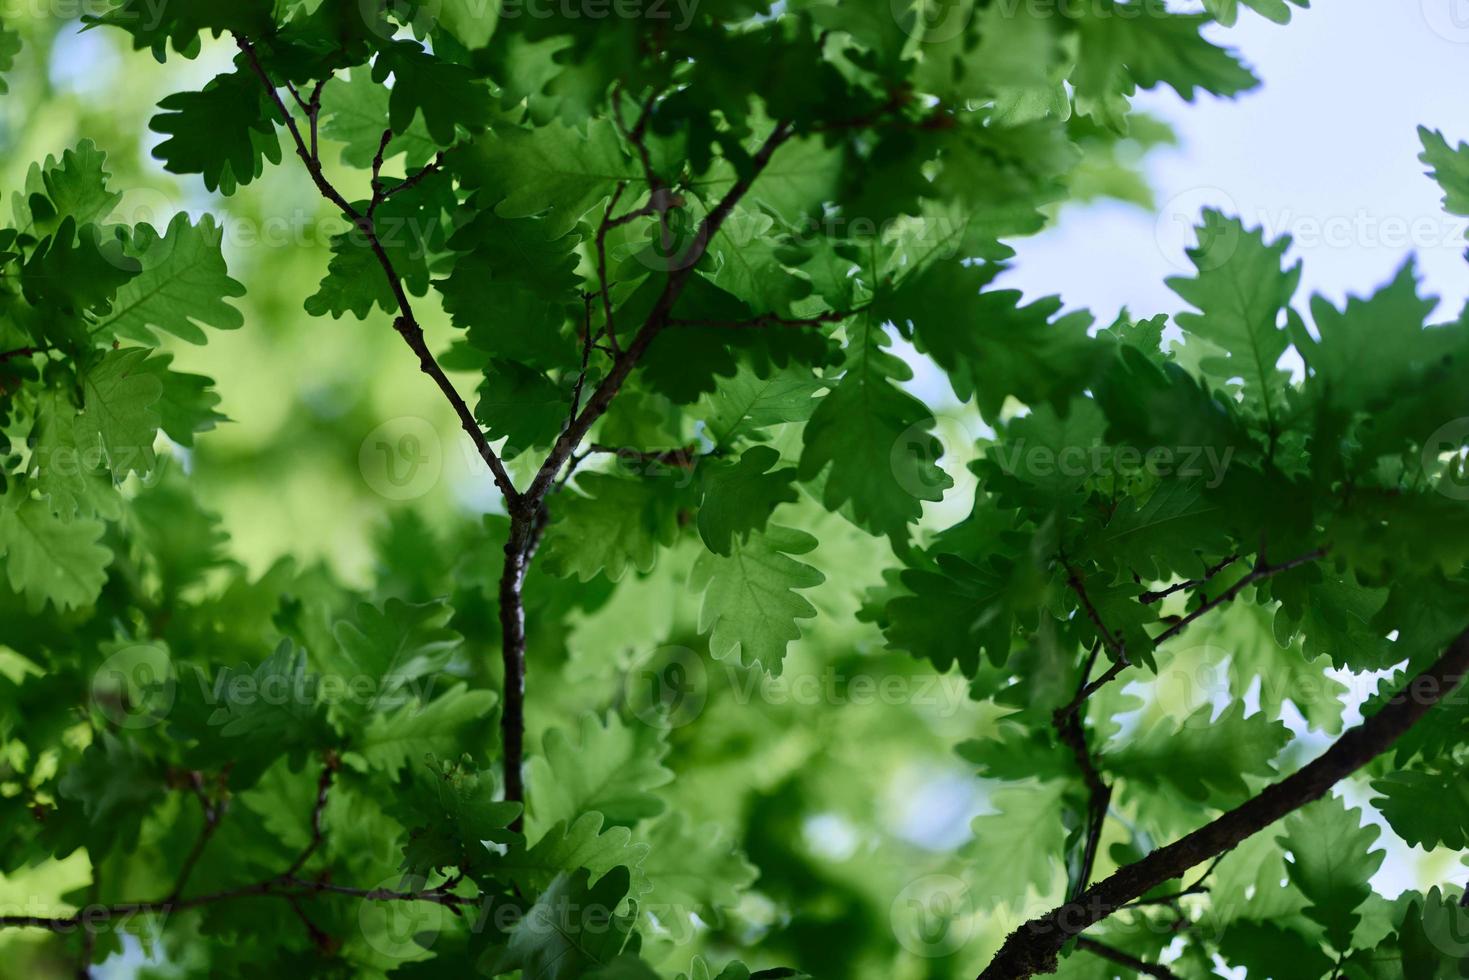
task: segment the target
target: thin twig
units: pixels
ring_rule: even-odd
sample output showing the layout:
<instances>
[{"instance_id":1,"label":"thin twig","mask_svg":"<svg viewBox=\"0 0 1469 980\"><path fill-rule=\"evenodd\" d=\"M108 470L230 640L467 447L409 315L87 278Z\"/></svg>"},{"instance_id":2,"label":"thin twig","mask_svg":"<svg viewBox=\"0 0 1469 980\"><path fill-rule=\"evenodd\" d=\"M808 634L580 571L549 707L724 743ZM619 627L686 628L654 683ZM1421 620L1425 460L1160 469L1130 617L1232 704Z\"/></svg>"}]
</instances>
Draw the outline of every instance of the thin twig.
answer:
<instances>
[{"instance_id":1,"label":"thin twig","mask_svg":"<svg viewBox=\"0 0 1469 980\"><path fill-rule=\"evenodd\" d=\"M1097 630L1103 642L1114 654L1118 662L1125 665L1127 661L1124 641L1114 636L1105 624L1098 611L1091 601L1079 572L1062 556L1060 560L1067 573L1068 584L1077 595L1085 612Z\"/></svg>"},{"instance_id":2,"label":"thin twig","mask_svg":"<svg viewBox=\"0 0 1469 980\"><path fill-rule=\"evenodd\" d=\"M313 160L320 162L318 133L322 94L328 79L324 78L318 81L313 88L308 104L308 115L310 122L310 150Z\"/></svg>"},{"instance_id":3,"label":"thin twig","mask_svg":"<svg viewBox=\"0 0 1469 980\"><path fill-rule=\"evenodd\" d=\"M664 450L638 450L627 447L620 447L594 443L588 446L587 453L612 454L624 460L634 460L644 462L654 462L667 466L685 469L692 469L699 458L693 447Z\"/></svg>"},{"instance_id":4,"label":"thin twig","mask_svg":"<svg viewBox=\"0 0 1469 980\"><path fill-rule=\"evenodd\" d=\"M299 896L291 895L285 897L298 919L306 930L314 946L319 950L329 950L333 944L332 938L312 921L301 904Z\"/></svg>"},{"instance_id":5,"label":"thin twig","mask_svg":"<svg viewBox=\"0 0 1469 980\"><path fill-rule=\"evenodd\" d=\"M466 404L427 348L403 283L377 234L371 219L357 211L324 176L319 160L312 156L296 122L261 63L252 43L245 36L236 35L236 43L276 107L311 178L321 194L348 217L363 235L383 271L401 314L394 325L419 357L422 371L431 377L454 409L463 429L470 437L510 507L518 503L520 496L502 463Z\"/></svg>"},{"instance_id":6,"label":"thin twig","mask_svg":"<svg viewBox=\"0 0 1469 980\"><path fill-rule=\"evenodd\" d=\"M192 790L200 802L203 813L203 824L200 833L182 865L168 900L175 901L182 895L194 868L217 829L222 815L224 804L211 799L205 789L202 774L197 771L191 771L188 776Z\"/></svg>"},{"instance_id":7,"label":"thin twig","mask_svg":"<svg viewBox=\"0 0 1469 980\"><path fill-rule=\"evenodd\" d=\"M1123 951L1084 936L1077 938L1077 948L1117 964L1137 973L1154 977L1160 980L1178 980L1177 975L1161 965L1148 963Z\"/></svg>"},{"instance_id":8,"label":"thin twig","mask_svg":"<svg viewBox=\"0 0 1469 980\"><path fill-rule=\"evenodd\" d=\"M442 151L431 161L398 183L383 189L380 197L379 204L396 195L412 188L433 174L439 172L443 166L443 156Z\"/></svg>"},{"instance_id":9,"label":"thin twig","mask_svg":"<svg viewBox=\"0 0 1469 980\"><path fill-rule=\"evenodd\" d=\"M1183 632L1190 624L1208 612L1233 600L1248 586L1281 573L1323 558L1329 550L1324 547L1279 564L1270 564L1263 561L1258 562L1253 570L1213 599L1208 600L1182 618L1152 640L1155 647ZM1072 713L1097 691L1115 679L1130 665L1120 660L1080 691L1075 698L1060 710L1063 714Z\"/></svg>"},{"instance_id":10,"label":"thin twig","mask_svg":"<svg viewBox=\"0 0 1469 980\"><path fill-rule=\"evenodd\" d=\"M659 93L656 89L649 94L642 104L639 116L631 130L626 126L623 115L620 82L612 92L612 101L614 123L626 141L633 146L638 155L650 192L655 191L663 185L653 167L649 150L646 145L645 134L653 106Z\"/></svg>"},{"instance_id":11,"label":"thin twig","mask_svg":"<svg viewBox=\"0 0 1469 980\"><path fill-rule=\"evenodd\" d=\"M1082 863L1071 897L1085 889L1089 883L1097 854L1101 834L1110 803L1112 788L1103 779L1094 761L1085 735L1084 720L1080 713L1063 713L1058 710L1052 717L1060 741L1070 749L1088 792L1087 824ZM1078 691L1085 689L1087 678L1100 650L1100 642L1093 645L1082 673Z\"/></svg>"},{"instance_id":12,"label":"thin twig","mask_svg":"<svg viewBox=\"0 0 1469 980\"><path fill-rule=\"evenodd\" d=\"M299 91L293 83L286 81L284 86L303 113L309 115L310 111L309 103L301 96Z\"/></svg>"},{"instance_id":13,"label":"thin twig","mask_svg":"<svg viewBox=\"0 0 1469 980\"><path fill-rule=\"evenodd\" d=\"M591 326L591 302L594 294L586 293L583 298L584 304L584 315L582 335L583 347L580 369L573 389L570 408L565 425L569 426L578 413L589 366L590 355L594 342Z\"/></svg>"},{"instance_id":14,"label":"thin twig","mask_svg":"<svg viewBox=\"0 0 1469 980\"><path fill-rule=\"evenodd\" d=\"M1193 622L1208 612L1233 600L1246 588L1260 581L1321 559L1327 554L1328 549L1323 547L1279 564L1271 564L1261 559L1250 572L1216 597L1202 604L1153 640L1154 644L1158 645L1179 634Z\"/></svg>"},{"instance_id":15,"label":"thin twig","mask_svg":"<svg viewBox=\"0 0 1469 980\"><path fill-rule=\"evenodd\" d=\"M711 241L778 148L790 138L795 130L788 122L778 123L754 155L749 173L735 183L701 221L691 241L673 266L662 291L632 341L614 362L610 371L593 392L579 416L559 437L524 494L533 503L542 500L562 468L595 422L600 418L655 338L667 325L673 307L693 273L693 268L706 252Z\"/></svg>"},{"instance_id":16,"label":"thin twig","mask_svg":"<svg viewBox=\"0 0 1469 980\"><path fill-rule=\"evenodd\" d=\"M1216 564L1206 569L1204 574L1200 578L1187 580L1173 585L1161 590L1144 592L1138 597L1138 601L1144 604L1151 604L1162 600L1178 592L1195 588L1208 582L1240 557L1236 554L1231 554Z\"/></svg>"},{"instance_id":17,"label":"thin twig","mask_svg":"<svg viewBox=\"0 0 1469 980\"><path fill-rule=\"evenodd\" d=\"M611 216L626 188L625 182L619 182L614 189L595 237L595 244L599 289L603 308L604 320L603 334L607 337L613 352L620 354L616 332L608 278L605 240L611 226Z\"/></svg>"},{"instance_id":18,"label":"thin twig","mask_svg":"<svg viewBox=\"0 0 1469 980\"><path fill-rule=\"evenodd\" d=\"M38 928L65 934L81 927L90 935L100 923L123 917L141 914L165 914L250 897L279 897L298 907L298 899L325 894L342 895L368 901L423 901L454 908L478 904L479 898L454 894L453 890L464 878L460 871L435 888L409 891L387 888L364 889L334 884L324 877L314 880L300 877L297 873L323 841L322 817L331 783L331 778L339 763L335 754L327 752L310 816L311 840L288 869L276 875L250 884L182 898L179 893L188 877L187 868L198 858L196 853L187 859L170 896L159 900L128 902L100 905L93 899L86 908L70 914L54 916L22 914L0 916L0 928ZM190 773L191 786L202 801L209 800L200 773ZM214 812L213 824L217 824L222 804L213 801L207 812Z\"/></svg>"},{"instance_id":19,"label":"thin twig","mask_svg":"<svg viewBox=\"0 0 1469 980\"><path fill-rule=\"evenodd\" d=\"M383 198L383 191L381 177L381 173L387 148L393 136L392 128L385 128L381 134L379 145L372 161L370 182L371 198L365 215L370 219Z\"/></svg>"},{"instance_id":20,"label":"thin twig","mask_svg":"<svg viewBox=\"0 0 1469 980\"><path fill-rule=\"evenodd\" d=\"M1148 898L1142 898L1126 904L1125 908L1164 904L1171 905L1175 904L1179 899L1193 895L1208 893L1209 887L1206 883L1220 862L1231 852L1226 850L1214 858L1194 883L1178 891Z\"/></svg>"},{"instance_id":21,"label":"thin twig","mask_svg":"<svg viewBox=\"0 0 1469 980\"><path fill-rule=\"evenodd\" d=\"M325 756L322 772L318 780L316 796L311 817L311 835L308 843L293 862L283 874L285 878L292 878L319 848L323 841L323 816L338 761L335 753L329 752Z\"/></svg>"},{"instance_id":22,"label":"thin twig","mask_svg":"<svg viewBox=\"0 0 1469 980\"><path fill-rule=\"evenodd\" d=\"M774 154L792 135L792 125L779 121L753 157L749 172L732 186L700 222L692 240L668 274L661 291L631 342L617 353L610 368L575 417L565 426L525 492L507 499L510 524L498 594L502 639L502 692L501 737L506 800L523 801L524 703L526 638L523 587L528 564L540 540L546 521L546 501L560 474L594 424L605 413L629 376L666 324L674 306L712 240ZM518 815L510 829L519 829L524 819Z\"/></svg>"}]
</instances>

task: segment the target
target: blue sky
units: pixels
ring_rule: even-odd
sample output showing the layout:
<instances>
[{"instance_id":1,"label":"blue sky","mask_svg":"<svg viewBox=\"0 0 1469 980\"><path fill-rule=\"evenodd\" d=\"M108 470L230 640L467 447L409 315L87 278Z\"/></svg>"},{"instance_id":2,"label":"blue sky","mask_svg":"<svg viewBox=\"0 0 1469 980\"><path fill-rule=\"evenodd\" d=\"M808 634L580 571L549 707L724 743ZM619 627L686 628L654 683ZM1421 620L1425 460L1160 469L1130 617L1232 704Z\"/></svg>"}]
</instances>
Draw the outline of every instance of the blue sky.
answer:
<instances>
[{"instance_id":1,"label":"blue sky","mask_svg":"<svg viewBox=\"0 0 1469 980\"><path fill-rule=\"evenodd\" d=\"M1158 213L1116 203L1070 207L1051 231L1017 244L1018 259L1005 281L1033 298L1060 290L1069 307L1088 307L1103 321L1125 305L1135 314L1175 313L1181 305L1162 280L1185 269L1183 247L1192 241L1190 229L1202 206L1220 206L1273 233L1291 232L1305 265L1302 292L1319 292L1338 301L1344 294L1369 292L1387 280L1407 256L1416 254L1429 291L1443 298L1440 317L1455 315L1469 296L1469 267L1463 258L1465 221L1442 215L1439 194L1418 158L1417 123L1443 130L1452 141L1469 140L1469 0L1319 0L1282 27L1244 10L1235 28L1213 28L1213 37L1237 48L1264 84L1234 101L1203 96L1190 106L1168 91L1142 93L1136 104L1173 124L1181 142L1150 155L1144 165L1157 197Z\"/></svg>"}]
</instances>

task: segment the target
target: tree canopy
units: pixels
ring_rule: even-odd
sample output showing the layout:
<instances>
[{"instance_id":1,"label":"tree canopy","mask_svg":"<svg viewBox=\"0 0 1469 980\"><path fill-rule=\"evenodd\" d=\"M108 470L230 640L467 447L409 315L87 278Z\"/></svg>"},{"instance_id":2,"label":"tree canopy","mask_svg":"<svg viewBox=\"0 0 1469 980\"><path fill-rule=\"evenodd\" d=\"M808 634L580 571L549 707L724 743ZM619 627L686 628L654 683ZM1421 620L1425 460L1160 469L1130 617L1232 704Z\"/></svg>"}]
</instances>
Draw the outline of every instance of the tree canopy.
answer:
<instances>
[{"instance_id":1,"label":"tree canopy","mask_svg":"<svg viewBox=\"0 0 1469 980\"><path fill-rule=\"evenodd\" d=\"M1291 243L1240 215L1203 210L1173 309L1104 318L1005 286L1014 241L1065 217L1061 204L1104 196L1151 205L1134 158L1172 133L1132 107L1139 89L1234 98L1259 83L1220 27L1250 16L1286 23L1304 2L1209 0L1194 14L1151 0L789 0L106 0L75 21L18 18L0 25L12 195L0 236L0 944L25 976L89 975L99 963L147 976L507 976L530 980L1129 977L1433 980L1463 975L1469 914L1450 878L1393 896L1374 889L1385 833L1451 857L1469 846L1469 710L1459 684L1469 667L1469 314L1439 310L1411 263L1341 305L1303 293ZM1469 144L1422 129L1423 161L1452 214L1469 216ZM107 51L116 89L65 89L58 66Z\"/></svg>"}]
</instances>

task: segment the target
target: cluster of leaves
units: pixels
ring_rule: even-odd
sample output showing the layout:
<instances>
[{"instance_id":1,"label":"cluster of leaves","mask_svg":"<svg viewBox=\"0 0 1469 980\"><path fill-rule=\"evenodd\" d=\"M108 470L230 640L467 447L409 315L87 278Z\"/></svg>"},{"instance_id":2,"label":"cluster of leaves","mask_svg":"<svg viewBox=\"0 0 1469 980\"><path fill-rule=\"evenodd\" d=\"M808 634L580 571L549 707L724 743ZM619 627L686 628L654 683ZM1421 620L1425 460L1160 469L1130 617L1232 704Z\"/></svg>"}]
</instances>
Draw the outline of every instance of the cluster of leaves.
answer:
<instances>
[{"instance_id":1,"label":"cluster of leaves","mask_svg":"<svg viewBox=\"0 0 1469 980\"><path fill-rule=\"evenodd\" d=\"M1469 407L1469 317L1440 324L1410 265L1367 299L1300 302L1287 242L1206 211L1189 274L1171 283L1189 312L1111 323L997 286L1014 237L1037 231L1067 195L1141 193L1114 155L1120 140L1160 138L1128 105L1139 87L1235 96L1256 79L1200 28L1239 16L1234 0L1184 15L1151 0L1076 5L703 2L677 27L663 4L604 20L570 4L517 20L473 0L118 3L96 19L162 60L226 54L227 71L158 103L155 157L221 196L240 195L272 165L297 167L346 219L307 314L393 323L459 413L506 498L505 510L439 535L408 511L388 525L371 588L285 559L251 577L180 470L195 437L222 419L209 379L173 370L161 335L194 344L242 324L215 221L177 216L164 227L118 224L101 152L89 142L34 167L0 236L0 519L4 874L85 854L89 882L66 898L98 916L46 909L0 920L75 936L86 967L137 935L157 959L201 975L511 975L534 978L750 977L742 958L833 975L890 976L923 965L893 941L887 906L798 847L813 813L798 774L836 751L789 712L742 720L731 685L695 686L705 715L684 729L685 686L635 688L632 655L670 642L669 668L712 662L758 682L781 675L821 611L846 623L860 669L962 679L976 712L959 756L998 790L955 860L977 914L1063 899L1243 800L1303 761L1288 720L1334 736L1344 729L1341 677L1391 671L1383 692L1434 660L1469 620L1469 516L1457 481ZM1187 894L1147 893L1068 952L1063 971L1101 977L1167 957L1179 974L1208 976L1216 957L1266 976L1447 977L1460 958L1456 894L1375 895L1368 882L1383 858L1359 811L1328 798L1223 856ZM1437 708L1370 771L1372 803L1408 843L1462 848L1469 824L1440 798L1461 774L1468 713L1452 702ZM932 409L905 387L915 357L931 359L980 429L971 512L940 530L924 520L953 484ZM1425 132L1425 154L1456 213L1469 209L1469 149ZM514 646L527 664L526 765L496 723L520 724ZM925 963L935 976L974 975L986 960L962 944ZM414 309L440 307L452 341L436 359ZM1177 699L1165 694L1218 668L1227 680ZM444 369L473 375L477 401L462 403ZM1245 0L1260 15L1288 20L1284 0ZM0 33L0 72L16 52Z\"/></svg>"}]
</instances>

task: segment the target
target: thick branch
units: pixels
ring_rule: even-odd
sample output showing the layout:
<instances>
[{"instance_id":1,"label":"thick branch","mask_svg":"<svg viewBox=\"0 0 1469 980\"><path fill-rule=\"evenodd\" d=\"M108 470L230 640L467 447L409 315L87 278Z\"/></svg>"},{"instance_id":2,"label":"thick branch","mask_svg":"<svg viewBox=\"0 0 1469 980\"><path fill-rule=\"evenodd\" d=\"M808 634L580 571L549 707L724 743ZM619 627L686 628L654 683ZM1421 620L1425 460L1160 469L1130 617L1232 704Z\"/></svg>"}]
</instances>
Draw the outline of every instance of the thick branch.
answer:
<instances>
[{"instance_id":1,"label":"thick branch","mask_svg":"<svg viewBox=\"0 0 1469 980\"><path fill-rule=\"evenodd\" d=\"M363 236L384 272L400 312L395 328L419 357L421 370L433 379L453 407L464 430L470 437L508 503L514 503L519 496L506 470L467 406L428 349L405 288L378 236L371 218L357 211L325 177L319 161L308 146L295 119L263 67L250 40L238 35L236 41L247 62L275 104L294 143L297 153L322 196L344 213Z\"/></svg>"},{"instance_id":2,"label":"thick branch","mask_svg":"<svg viewBox=\"0 0 1469 980\"><path fill-rule=\"evenodd\" d=\"M1332 786L1385 751L1418 720L1460 684L1469 668L1469 633L1458 636L1438 660L1414 678L1378 712L1344 734L1318 758L1207 825L1119 870L1063 905L1021 926L1009 936L979 980L1016 980L1056 970L1059 951L1073 937L1167 881L1180 877L1190 868L1223 853L1283 817L1328 793Z\"/></svg>"},{"instance_id":3,"label":"thick branch","mask_svg":"<svg viewBox=\"0 0 1469 980\"><path fill-rule=\"evenodd\" d=\"M498 593L502 640L503 692L501 723L503 770L506 800L517 802L524 801L523 773L524 688L526 636L523 597L523 586L533 547L531 522L541 520L539 507L537 513L529 518L521 514L512 514L509 534L504 547L504 560ZM523 824L522 815L517 815L510 827L519 832Z\"/></svg>"}]
</instances>

